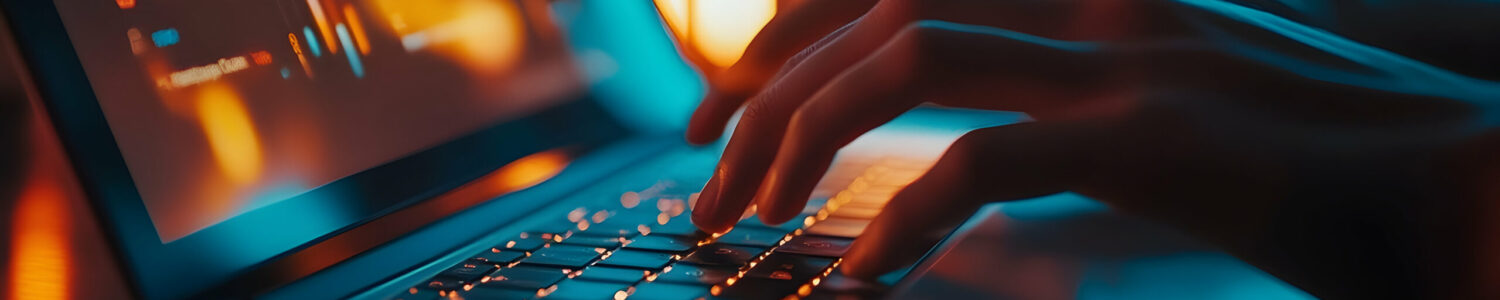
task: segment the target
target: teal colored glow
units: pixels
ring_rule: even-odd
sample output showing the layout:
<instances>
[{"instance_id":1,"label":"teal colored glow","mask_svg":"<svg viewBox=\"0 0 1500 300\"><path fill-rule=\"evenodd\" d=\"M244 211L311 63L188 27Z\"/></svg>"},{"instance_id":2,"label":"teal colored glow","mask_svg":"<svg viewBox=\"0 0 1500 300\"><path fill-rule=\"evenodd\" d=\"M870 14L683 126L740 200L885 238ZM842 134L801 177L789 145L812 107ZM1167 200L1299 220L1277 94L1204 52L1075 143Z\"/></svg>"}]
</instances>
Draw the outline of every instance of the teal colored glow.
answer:
<instances>
[{"instance_id":1,"label":"teal colored glow","mask_svg":"<svg viewBox=\"0 0 1500 300\"><path fill-rule=\"evenodd\" d=\"M283 187L273 187L270 191L253 197L251 205L255 208L244 209L248 213L235 217L250 219L254 221L224 222L212 226L222 228L220 232L235 232L231 234L219 234L204 237L215 240L206 244L213 248L199 250L223 256L222 264L230 268L237 268L260 262L298 245L305 243L345 225L357 217L348 215L349 208L341 206L343 202L336 199L300 199L296 201L281 201L306 187L292 185ZM318 196L334 196L340 193L324 192Z\"/></svg>"},{"instance_id":2,"label":"teal colored glow","mask_svg":"<svg viewBox=\"0 0 1500 300\"><path fill-rule=\"evenodd\" d=\"M316 36L310 27L303 27L303 34L307 42L307 46L314 57L321 57L321 47L318 41Z\"/></svg>"},{"instance_id":3,"label":"teal colored glow","mask_svg":"<svg viewBox=\"0 0 1500 300\"><path fill-rule=\"evenodd\" d=\"M364 77L364 68L356 50L353 42L347 29L344 24L338 24L336 27L336 31L350 65L350 67L356 77L360 78Z\"/></svg>"},{"instance_id":4,"label":"teal colored glow","mask_svg":"<svg viewBox=\"0 0 1500 300\"><path fill-rule=\"evenodd\" d=\"M178 32L175 28L168 28L153 32L151 35L154 45L159 48L174 45L178 43L180 39L180 36Z\"/></svg>"},{"instance_id":5,"label":"teal colored glow","mask_svg":"<svg viewBox=\"0 0 1500 300\"><path fill-rule=\"evenodd\" d=\"M683 61L650 1L586 0L581 3L555 2L550 9L566 24L572 47L581 72L590 79L591 89L603 105L634 129L650 133L679 132L685 128L688 118L705 91L703 84L698 73Z\"/></svg>"},{"instance_id":6,"label":"teal colored glow","mask_svg":"<svg viewBox=\"0 0 1500 300\"><path fill-rule=\"evenodd\" d=\"M1382 49L1359 43L1321 29L1301 24L1267 12L1223 1L1213 0L1177 0L1184 5L1185 16L1204 37L1222 51L1292 72L1299 76L1316 80L1399 94L1421 95L1458 100L1484 107L1500 107L1493 95L1500 94L1500 83L1478 79L1455 73ZM1500 124L1500 109L1486 109L1482 120L1489 124Z\"/></svg>"},{"instance_id":7,"label":"teal colored glow","mask_svg":"<svg viewBox=\"0 0 1500 300\"><path fill-rule=\"evenodd\" d=\"M1229 255L1219 252L1189 251L1135 258L1122 261L1096 262L1085 269L1075 298L1084 300L1103 299L1215 299L1238 300L1277 299L1317 299L1312 296L1272 276Z\"/></svg>"},{"instance_id":8,"label":"teal colored glow","mask_svg":"<svg viewBox=\"0 0 1500 300\"><path fill-rule=\"evenodd\" d=\"M1104 204L1075 193L1062 193L1054 195L1020 201L1001 203L1001 212L1006 216L1012 219L1026 221L1059 220L1090 214L1106 212L1110 209Z\"/></svg>"}]
</instances>

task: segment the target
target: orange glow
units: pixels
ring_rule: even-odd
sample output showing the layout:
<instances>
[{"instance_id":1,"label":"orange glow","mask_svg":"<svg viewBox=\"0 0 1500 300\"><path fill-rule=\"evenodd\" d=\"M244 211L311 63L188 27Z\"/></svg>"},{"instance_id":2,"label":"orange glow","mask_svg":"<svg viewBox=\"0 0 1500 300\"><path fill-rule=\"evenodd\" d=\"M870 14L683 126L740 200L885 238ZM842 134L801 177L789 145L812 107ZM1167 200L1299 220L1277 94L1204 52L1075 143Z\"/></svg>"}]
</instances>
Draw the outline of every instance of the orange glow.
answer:
<instances>
[{"instance_id":1,"label":"orange glow","mask_svg":"<svg viewBox=\"0 0 1500 300\"><path fill-rule=\"evenodd\" d=\"M545 181L562 171L571 160L561 151L554 150L534 154L523 157L502 167L495 172L493 182L496 186L505 191L511 191L523 189Z\"/></svg>"},{"instance_id":2,"label":"orange glow","mask_svg":"<svg viewBox=\"0 0 1500 300\"><path fill-rule=\"evenodd\" d=\"M352 4L344 4L343 11L345 19L353 37L357 48L362 55L368 55L370 52L370 46L366 32L366 31L355 9Z\"/></svg>"},{"instance_id":3,"label":"orange glow","mask_svg":"<svg viewBox=\"0 0 1500 300\"><path fill-rule=\"evenodd\" d=\"M404 48L409 52L429 50L459 63L470 70L486 74L499 74L508 70L519 61L525 48L525 25L517 7L509 1L454 0L417 1L377 0L377 4L382 14L386 16L396 34L401 37Z\"/></svg>"},{"instance_id":4,"label":"orange glow","mask_svg":"<svg viewBox=\"0 0 1500 300\"><path fill-rule=\"evenodd\" d=\"M713 67L726 68L738 61L753 38L774 16L777 10L777 1L773 0L655 0L656 5L673 32L686 47L700 55Z\"/></svg>"},{"instance_id":5,"label":"orange glow","mask_svg":"<svg viewBox=\"0 0 1500 300\"><path fill-rule=\"evenodd\" d=\"M683 38L689 37L691 33L688 25L689 15L690 0L656 0L655 2L657 7L668 26L678 38Z\"/></svg>"},{"instance_id":6,"label":"orange glow","mask_svg":"<svg viewBox=\"0 0 1500 300\"><path fill-rule=\"evenodd\" d=\"M203 130L214 156L223 175L232 182L243 184L252 182L261 174L262 158L259 139L251 119L242 101L235 92L222 85L208 85L199 90L197 112Z\"/></svg>"},{"instance_id":7,"label":"orange glow","mask_svg":"<svg viewBox=\"0 0 1500 300\"><path fill-rule=\"evenodd\" d=\"M330 26L330 23L319 0L307 0L311 12L322 36L324 41L330 52L336 54L338 51L337 40Z\"/></svg>"},{"instance_id":8,"label":"orange glow","mask_svg":"<svg viewBox=\"0 0 1500 300\"><path fill-rule=\"evenodd\" d=\"M290 45L298 59L305 73L309 78L313 77L312 70L301 47L295 34L296 33L288 33L288 37Z\"/></svg>"},{"instance_id":9,"label":"orange glow","mask_svg":"<svg viewBox=\"0 0 1500 300\"><path fill-rule=\"evenodd\" d=\"M117 0L115 1L118 7L122 9L130 9L135 7L136 5L136 1L134 0Z\"/></svg>"},{"instance_id":10,"label":"orange glow","mask_svg":"<svg viewBox=\"0 0 1500 300\"><path fill-rule=\"evenodd\" d=\"M12 241L10 268L10 299L65 299L69 297L70 267L70 241L68 237L71 230L63 190L54 180L33 178L25 188L16 203L11 235Z\"/></svg>"},{"instance_id":11,"label":"orange glow","mask_svg":"<svg viewBox=\"0 0 1500 300\"><path fill-rule=\"evenodd\" d=\"M271 55L268 51L259 51L251 54L253 62L257 65L267 65L272 63L273 59Z\"/></svg>"}]
</instances>

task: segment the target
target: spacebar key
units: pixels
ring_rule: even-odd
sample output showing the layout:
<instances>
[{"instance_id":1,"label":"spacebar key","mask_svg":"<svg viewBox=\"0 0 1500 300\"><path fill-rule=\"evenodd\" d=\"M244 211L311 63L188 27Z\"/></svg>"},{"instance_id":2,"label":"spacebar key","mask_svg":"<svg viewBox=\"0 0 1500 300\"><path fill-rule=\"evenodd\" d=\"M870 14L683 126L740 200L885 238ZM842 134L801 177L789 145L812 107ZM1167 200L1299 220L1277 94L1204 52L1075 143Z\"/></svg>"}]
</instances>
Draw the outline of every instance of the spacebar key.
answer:
<instances>
[{"instance_id":1,"label":"spacebar key","mask_svg":"<svg viewBox=\"0 0 1500 300\"><path fill-rule=\"evenodd\" d=\"M806 283L800 281L765 278L746 277L740 279L734 285L724 288L720 294L713 299L782 299L788 296L797 294L798 288Z\"/></svg>"}]
</instances>

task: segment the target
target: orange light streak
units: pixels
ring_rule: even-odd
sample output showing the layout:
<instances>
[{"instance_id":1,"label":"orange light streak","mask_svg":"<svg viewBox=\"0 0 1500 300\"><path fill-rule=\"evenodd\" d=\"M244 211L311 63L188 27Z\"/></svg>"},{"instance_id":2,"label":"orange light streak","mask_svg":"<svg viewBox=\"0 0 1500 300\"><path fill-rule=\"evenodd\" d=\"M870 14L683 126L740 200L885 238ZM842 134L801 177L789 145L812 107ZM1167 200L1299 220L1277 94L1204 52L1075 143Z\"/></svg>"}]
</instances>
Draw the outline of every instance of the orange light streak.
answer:
<instances>
[{"instance_id":1,"label":"orange light streak","mask_svg":"<svg viewBox=\"0 0 1500 300\"><path fill-rule=\"evenodd\" d=\"M561 151L552 150L529 155L510 163L497 170L493 182L501 191L513 191L523 189L540 183L554 176L562 171L570 161L569 157Z\"/></svg>"},{"instance_id":2,"label":"orange light streak","mask_svg":"<svg viewBox=\"0 0 1500 300\"><path fill-rule=\"evenodd\" d=\"M330 22L328 21L321 4L319 0L307 0L310 9L324 41L330 52L337 55L338 51L337 40L331 28Z\"/></svg>"},{"instance_id":3,"label":"orange light streak","mask_svg":"<svg viewBox=\"0 0 1500 300\"><path fill-rule=\"evenodd\" d=\"M12 246L10 266L10 299L68 299L70 292L67 285L70 281L70 244L69 235L71 231L62 187L55 181L43 176L34 176L26 186L17 200L12 227Z\"/></svg>"},{"instance_id":4,"label":"orange light streak","mask_svg":"<svg viewBox=\"0 0 1500 300\"><path fill-rule=\"evenodd\" d=\"M297 37L294 33L288 33L288 37L290 45L298 59L305 73L309 78L313 78L313 72L299 43Z\"/></svg>"},{"instance_id":5,"label":"orange light streak","mask_svg":"<svg viewBox=\"0 0 1500 300\"><path fill-rule=\"evenodd\" d=\"M352 4L345 4L343 8L344 17L347 24L356 43L357 48L362 55L368 55L370 51L370 44L367 37L365 28L364 28L356 11Z\"/></svg>"},{"instance_id":6,"label":"orange light streak","mask_svg":"<svg viewBox=\"0 0 1500 300\"><path fill-rule=\"evenodd\" d=\"M259 139L247 109L238 95L227 87L220 85L203 86L199 94L197 112L206 138L223 175L232 182L242 184L254 182L261 174L262 157Z\"/></svg>"}]
</instances>

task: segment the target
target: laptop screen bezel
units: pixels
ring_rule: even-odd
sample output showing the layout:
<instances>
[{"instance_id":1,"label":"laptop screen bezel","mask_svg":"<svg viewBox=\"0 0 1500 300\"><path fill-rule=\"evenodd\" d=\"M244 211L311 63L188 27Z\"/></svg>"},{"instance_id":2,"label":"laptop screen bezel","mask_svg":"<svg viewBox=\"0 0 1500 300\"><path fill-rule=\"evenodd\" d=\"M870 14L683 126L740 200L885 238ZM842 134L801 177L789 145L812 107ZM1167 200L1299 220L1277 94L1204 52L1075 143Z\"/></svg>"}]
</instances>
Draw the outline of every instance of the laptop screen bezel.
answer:
<instances>
[{"instance_id":1,"label":"laptop screen bezel","mask_svg":"<svg viewBox=\"0 0 1500 300\"><path fill-rule=\"evenodd\" d=\"M287 264L281 260L319 242L334 238L370 221L465 183L526 154L564 147L578 151L636 135L584 92L555 100L564 103L532 115L499 123L444 144L332 182L282 202L295 203L298 198L333 195L378 200L360 220L296 245L262 261L229 270L193 269L220 258L205 252L204 244L233 237L214 228L239 227L235 222L265 222L265 216L255 219L253 215L274 215L277 204L241 215L165 245L161 242L121 154L59 14L52 0L0 0L6 17L38 96L42 99L94 211L104 228L136 296L148 299L173 299L201 295L205 290L254 275L256 281L244 285L251 288L273 286L293 280L298 276L265 276L263 270ZM327 259L341 260L368 249L349 249ZM428 180L394 180L395 176L432 177ZM380 237L387 240L399 237L402 232L393 232Z\"/></svg>"}]
</instances>

